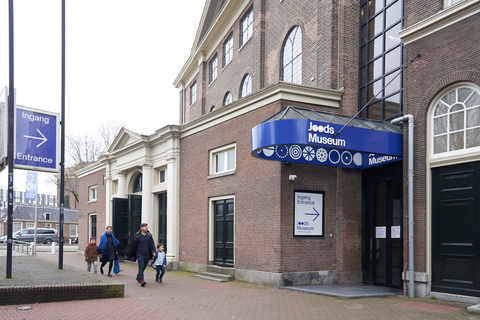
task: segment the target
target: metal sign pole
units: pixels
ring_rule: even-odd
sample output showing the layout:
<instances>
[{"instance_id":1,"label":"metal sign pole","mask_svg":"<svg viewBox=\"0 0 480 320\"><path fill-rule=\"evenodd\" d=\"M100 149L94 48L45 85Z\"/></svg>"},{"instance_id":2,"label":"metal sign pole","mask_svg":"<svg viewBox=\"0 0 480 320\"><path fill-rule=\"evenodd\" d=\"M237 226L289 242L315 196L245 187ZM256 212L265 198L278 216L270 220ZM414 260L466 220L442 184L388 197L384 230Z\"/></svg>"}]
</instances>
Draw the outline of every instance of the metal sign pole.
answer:
<instances>
[{"instance_id":1,"label":"metal sign pole","mask_svg":"<svg viewBox=\"0 0 480 320\"><path fill-rule=\"evenodd\" d=\"M63 270L63 256L64 234L64 199L65 171L64 166L65 156L65 0L62 0L62 42L61 83L61 152L60 175L61 182L60 185L60 225L59 248L59 264L58 268Z\"/></svg>"},{"instance_id":2,"label":"metal sign pole","mask_svg":"<svg viewBox=\"0 0 480 320\"><path fill-rule=\"evenodd\" d=\"M14 126L14 104L15 100L14 97L15 93L14 86L14 29L13 0L9 0L9 84L8 107L8 116L9 120L8 125L8 199L7 238L7 255L6 278L12 278L12 247L13 225L13 195L14 176L13 172Z\"/></svg>"}]
</instances>

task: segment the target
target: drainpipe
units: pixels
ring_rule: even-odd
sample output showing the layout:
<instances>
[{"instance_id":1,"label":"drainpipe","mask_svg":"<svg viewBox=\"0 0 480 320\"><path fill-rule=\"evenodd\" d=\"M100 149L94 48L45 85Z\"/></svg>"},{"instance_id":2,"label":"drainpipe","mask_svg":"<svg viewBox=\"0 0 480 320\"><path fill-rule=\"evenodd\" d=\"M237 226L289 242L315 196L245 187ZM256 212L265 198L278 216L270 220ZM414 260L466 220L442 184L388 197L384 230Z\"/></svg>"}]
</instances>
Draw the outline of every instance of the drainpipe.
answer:
<instances>
[{"instance_id":1,"label":"drainpipe","mask_svg":"<svg viewBox=\"0 0 480 320\"><path fill-rule=\"evenodd\" d=\"M401 122L407 119L409 123L408 130L408 214L409 236L409 297L413 299L415 295L414 290L414 223L413 200L414 191L413 178L414 174L413 163L413 159L414 143L413 139L414 135L414 119L413 115L408 114L408 115L393 119L390 123L395 124Z\"/></svg>"}]
</instances>

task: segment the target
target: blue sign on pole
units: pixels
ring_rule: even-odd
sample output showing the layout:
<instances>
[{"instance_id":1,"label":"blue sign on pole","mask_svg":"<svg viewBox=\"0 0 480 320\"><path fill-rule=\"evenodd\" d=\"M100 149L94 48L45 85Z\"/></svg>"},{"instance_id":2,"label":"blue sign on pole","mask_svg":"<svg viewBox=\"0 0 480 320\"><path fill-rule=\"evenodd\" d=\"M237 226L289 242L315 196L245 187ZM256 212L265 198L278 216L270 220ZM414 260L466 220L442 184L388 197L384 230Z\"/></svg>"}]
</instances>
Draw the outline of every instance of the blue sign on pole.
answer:
<instances>
[{"instance_id":1,"label":"blue sign on pole","mask_svg":"<svg viewBox=\"0 0 480 320\"><path fill-rule=\"evenodd\" d=\"M25 198L28 200L35 200L36 198L36 172L34 171L27 171L26 187Z\"/></svg>"},{"instance_id":2,"label":"blue sign on pole","mask_svg":"<svg viewBox=\"0 0 480 320\"><path fill-rule=\"evenodd\" d=\"M49 172L58 172L59 161L58 160L58 137L59 115L55 113L17 106L15 118L15 141L14 164L15 168Z\"/></svg>"}]
</instances>

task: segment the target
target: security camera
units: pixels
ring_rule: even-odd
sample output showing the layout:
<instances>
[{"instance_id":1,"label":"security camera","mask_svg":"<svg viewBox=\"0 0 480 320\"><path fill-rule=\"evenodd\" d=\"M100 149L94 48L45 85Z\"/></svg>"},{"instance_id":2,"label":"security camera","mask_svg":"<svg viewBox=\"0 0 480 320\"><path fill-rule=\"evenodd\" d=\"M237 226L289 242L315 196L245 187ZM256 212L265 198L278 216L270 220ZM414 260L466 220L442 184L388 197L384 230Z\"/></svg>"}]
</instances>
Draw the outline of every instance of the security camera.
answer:
<instances>
[{"instance_id":1,"label":"security camera","mask_svg":"<svg viewBox=\"0 0 480 320\"><path fill-rule=\"evenodd\" d=\"M289 180L291 181L295 181L297 178L297 176L295 175L289 175Z\"/></svg>"}]
</instances>

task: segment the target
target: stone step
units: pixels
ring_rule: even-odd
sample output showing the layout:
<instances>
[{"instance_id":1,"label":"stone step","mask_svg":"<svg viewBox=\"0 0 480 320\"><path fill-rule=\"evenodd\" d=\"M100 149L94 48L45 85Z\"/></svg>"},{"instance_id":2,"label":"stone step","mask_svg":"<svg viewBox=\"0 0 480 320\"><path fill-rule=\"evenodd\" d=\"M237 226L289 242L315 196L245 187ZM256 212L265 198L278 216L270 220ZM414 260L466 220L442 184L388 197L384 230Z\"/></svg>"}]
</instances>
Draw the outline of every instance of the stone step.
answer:
<instances>
[{"instance_id":1,"label":"stone step","mask_svg":"<svg viewBox=\"0 0 480 320\"><path fill-rule=\"evenodd\" d=\"M194 276L207 280L222 282L233 281L234 279L233 275L227 275L218 273L208 272L204 272L202 273Z\"/></svg>"},{"instance_id":2,"label":"stone step","mask_svg":"<svg viewBox=\"0 0 480 320\"><path fill-rule=\"evenodd\" d=\"M235 272L234 268L229 268L212 265L207 265L206 272L216 273L228 275L234 277L234 272Z\"/></svg>"}]
</instances>

